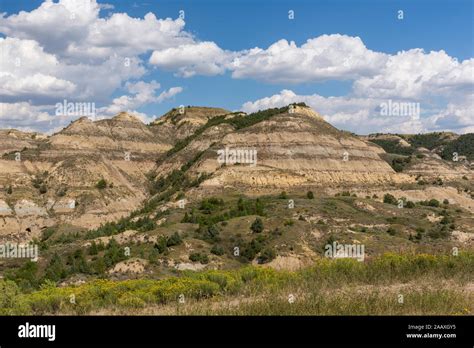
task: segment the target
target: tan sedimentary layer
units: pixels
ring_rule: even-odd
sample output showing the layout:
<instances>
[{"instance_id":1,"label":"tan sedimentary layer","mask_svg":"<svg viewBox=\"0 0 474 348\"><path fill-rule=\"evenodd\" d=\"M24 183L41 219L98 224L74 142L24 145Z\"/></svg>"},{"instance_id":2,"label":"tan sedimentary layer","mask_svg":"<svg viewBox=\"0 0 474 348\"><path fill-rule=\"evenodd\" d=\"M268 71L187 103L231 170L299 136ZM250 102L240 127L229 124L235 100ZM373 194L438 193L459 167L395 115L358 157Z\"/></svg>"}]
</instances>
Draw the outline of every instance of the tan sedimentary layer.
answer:
<instances>
[{"instance_id":1,"label":"tan sedimentary layer","mask_svg":"<svg viewBox=\"0 0 474 348\"><path fill-rule=\"evenodd\" d=\"M204 187L237 186L265 187L287 187L303 185L335 185L346 184L359 185L413 182L415 180L407 175L397 173L378 155L384 151L376 146L371 145L347 133L339 131L327 123L314 112L309 111L304 113L286 114L279 115L238 132L229 133L222 138L192 170L196 172L210 172L215 174L201 185ZM217 151L225 148L239 150L256 150L256 163L228 164L224 165L218 162Z\"/></svg>"}]
</instances>

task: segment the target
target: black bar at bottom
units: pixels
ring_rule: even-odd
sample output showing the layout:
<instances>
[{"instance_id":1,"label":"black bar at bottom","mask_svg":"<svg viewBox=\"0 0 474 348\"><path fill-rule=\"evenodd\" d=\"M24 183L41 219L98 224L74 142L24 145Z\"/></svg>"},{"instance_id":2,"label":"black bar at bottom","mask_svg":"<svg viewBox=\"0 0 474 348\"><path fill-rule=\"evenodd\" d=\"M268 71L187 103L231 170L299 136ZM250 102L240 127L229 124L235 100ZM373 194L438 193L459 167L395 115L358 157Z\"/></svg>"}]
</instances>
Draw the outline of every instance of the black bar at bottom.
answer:
<instances>
[{"instance_id":1,"label":"black bar at bottom","mask_svg":"<svg viewBox=\"0 0 474 348\"><path fill-rule=\"evenodd\" d=\"M440 345L473 347L474 339L474 317L470 316L457 317L449 316L430 317L420 316L409 316L293 317L179 317L135 316L131 317L105 316L83 317L61 316L33 317L0 317L0 348L31 345L35 346L80 345L129 345L135 347L143 345L166 346L183 344L188 346L211 345L225 346L231 344L246 345L284 345L288 346L305 345L398 345L433 346ZM45 327L32 329L32 325L55 325L55 336L53 341L51 336L39 338L27 337L18 337L22 327L24 334L29 327L31 335L44 331L43 336L47 336Z\"/></svg>"}]
</instances>

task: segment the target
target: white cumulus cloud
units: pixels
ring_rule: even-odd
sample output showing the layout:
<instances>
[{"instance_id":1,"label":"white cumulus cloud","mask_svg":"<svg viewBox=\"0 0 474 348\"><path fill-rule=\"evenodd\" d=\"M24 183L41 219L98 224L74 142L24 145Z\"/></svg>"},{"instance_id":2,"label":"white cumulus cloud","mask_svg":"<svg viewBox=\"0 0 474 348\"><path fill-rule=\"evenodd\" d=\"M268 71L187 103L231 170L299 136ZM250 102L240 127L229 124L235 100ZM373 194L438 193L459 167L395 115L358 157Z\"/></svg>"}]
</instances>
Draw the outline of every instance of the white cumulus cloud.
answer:
<instances>
[{"instance_id":1,"label":"white cumulus cloud","mask_svg":"<svg viewBox=\"0 0 474 348\"><path fill-rule=\"evenodd\" d=\"M373 76L360 78L354 82L353 90L356 95L384 97L416 98L424 96L437 95L448 96L446 95L464 94L467 90L474 88L474 58L461 62L442 51L434 51L426 53L421 49L411 49L413 50L399 52L398 54L390 56L385 66L381 69Z\"/></svg>"},{"instance_id":2,"label":"white cumulus cloud","mask_svg":"<svg viewBox=\"0 0 474 348\"><path fill-rule=\"evenodd\" d=\"M216 75L224 73L227 65L233 55L232 52L224 51L213 42L200 42L198 43L187 44L159 51L157 50L153 52L150 58L150 63L158 67L168 70L176 71L178 76L187 77L191 77L195 75Z\"/></svg>"},{"instance_id":3,"label":"white cumulus cloud","mask_svg":"<svg viewBox=\"0 0 474 348\"><path fill-rule=\"evenodd\" d=\"M388 55L368 50L359 37L353 37L337 34L323 35L309 40L299 48L293 41L281 40L276 42L266 49L256 48L244 52L233 61L231 67L233 71L232 76L236 78L252 78L269 82L284 83L297 83L332 79L345 80L357 78L363 76L371 76L380 70L384 65Z\"/></svg>"},{"instance_id":4,"label":"white cumulus cloud","mask_svg":"<svg viewBox=\"0 0 474 348\"><path fill-rule=\"evenodd\" d=\"M133 110L137 109L147 104L154 103L160 103L175 96L182 91L182 87L173 87L156 95L156 91L162 86L154 80L148 83L143 81L141 81L134 83L127 82L125 86L131 95L123 95L117 98L114 98L111 105L99 109L99 113L107 115L114 115L122 111Z\"/></svg>"}]
</instances>

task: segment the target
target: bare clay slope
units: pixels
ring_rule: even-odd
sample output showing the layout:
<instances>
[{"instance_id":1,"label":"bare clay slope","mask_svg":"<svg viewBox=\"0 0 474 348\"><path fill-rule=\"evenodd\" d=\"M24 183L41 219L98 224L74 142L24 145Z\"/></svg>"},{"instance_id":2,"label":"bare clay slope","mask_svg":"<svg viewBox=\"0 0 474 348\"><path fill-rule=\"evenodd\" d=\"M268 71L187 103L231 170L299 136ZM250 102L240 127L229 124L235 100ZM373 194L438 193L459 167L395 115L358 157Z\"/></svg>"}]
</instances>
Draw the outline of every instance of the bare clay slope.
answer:
<instances>
[{"instance_id":1,"label":"bare clay slope","mask_svg":"<svg viewBox=\"0 0 474 348\"><path fill-rule=\"evenodd\" d=\"M179 139L188 135L211 118L229 111L215 108L187 107L185 114L180 114L178 110L170 111L157 122L147 125L133 115L123 112L110 119L94 121L86 117L81 117L59 132L49 137L35 133L26 133L14 130L0 130L0 149L2 157L0 162L0 238L26 240L37 235L48 226L59 225L67 225L73 228L95 228L107 221L115 221L139 207L148 195L148 181L146 175L154 167L156 159L174 146ZM107 187L99 189L97 184L103 178Z\"/></svg>"},{"instance_id":2,"label":"bare clay slope","mask_svg":"<svg viewBox=\"0 0 474 348\"><path fill-rule=\"evenodd\" d=\"M83 117L73 122L60 132L49 137L32 136L28 134L14 133L15 137L1 137L0 148L6 149L0 163L0 208L0 236L14 236L20 240L32 238L49 225L66 224L78 227L90 228L98 226L106 221L115 220L128 214L146 198L146 173L153 167L156 156L170 148L173 144L161 139L137 118L126 113L121 113L111 119L96 121ZM103 178L108 186L100 190L95 186Z\"/></svg>"}]
</instances>

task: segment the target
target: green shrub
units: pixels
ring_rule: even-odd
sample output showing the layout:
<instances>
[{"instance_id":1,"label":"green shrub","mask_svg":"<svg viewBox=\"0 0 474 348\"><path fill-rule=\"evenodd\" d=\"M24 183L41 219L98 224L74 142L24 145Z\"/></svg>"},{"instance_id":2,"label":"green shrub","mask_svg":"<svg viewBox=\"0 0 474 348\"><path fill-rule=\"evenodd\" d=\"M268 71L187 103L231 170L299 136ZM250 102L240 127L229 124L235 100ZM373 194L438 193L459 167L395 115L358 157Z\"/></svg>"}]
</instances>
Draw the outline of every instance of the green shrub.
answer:
<instances>
[{"instance_id":1,"label":"green shrub","mask_svg":"<svg viewBox=\"0 0 474 348\"><path fill-rule=\"evenodd\" d=\"M387 233L392 236L394 236L397 232L395 228L391 227L390 226L387 230Z\"/></svg>"},{"instance_id":2,"label":"green shrub","mask_svg":"<svg viewBox=\"0 0 474 348\"><path fill-rule=\"evenodd\" d=\"M276 258L276 253L274 249L267 247L261 252L259 257L258 259L258 263L262 264L267 263L271 261Z\"/></svg>"},{"instance_id":3,"label":"green shrub","mask_svg":"<svg viewBox=\"0 0 474 348\"><path fill-rule=\"evenodd\" d=\"M117 263L122 261L126 259L127 257L124 251L115 240L116 239L111 239L108 244L105 250L104 255L104 261L107 268L111 267Z\"/></svg>"},{"instance_id":4,"label":"green shrub","mask_svg":"<svg viewBox=\"0 0 474 348\"><path fill-rule=\"evenodd\" d=\"M8 280L0 280L0 315L21 315L30 314L30 308L24 300L22 295L20 289L15 282Z\"/></svg>"},{"instance_id":5,"label":"green shrub","mask_svg":"<svg viewBox=\"0 0 474 348\"><path fill-rule=\"evenodd\" d=\"M199 210L206 214L210 214L215 211L220 207L224 205L224 200L213 197L210 197L212 198L205 199L200 203Z\"/></svg>"},{"instance_id":6,"label":"green shrub","mask_svg":"<svg viewBox=\"0 0 474 348\"><path fill-rule=\"evenodd\" d=\"M278 198L281 199L287 199L288 197L286 192L284 191L282 191L279 196Z\"/></svg>"},{"instance_id":7,"label":"green shrub","mask_svg":"<svg viewBox=\"0 0 474 348\"><path fill-rule=\"evenodd\" d=\"M213 224L209 226L204 225L200 225L198 229L196 231L197 235L196 237L203 240L213 243L220 241L220 231L217 225Z\"/></svg>"},{"instance_id":8,"label":"green shrub","mask_svg":"<svg viewBox=\"0 0 474 348\"><path fill-rule=\"evenodd\" d=\"M264 228L263 221L259 218L257 217L254 221L251 226L251 229L253 233L260 233L262 232Z\"/></svg>"},{"instance_id":9,"label":"green shrub","mask_svg":"<svg viewBox=\"0 0 474 348\"><path fill-rule=\"evenodd\" d=\"M446 238L450 236L450 233L446 225L441 228L433 228L433 229L429 231L428 235L433 239L437 239Z\"/></svg>"},{"instance_id":10,"label":"green shrub","mask_svg":"<svg viewBox=\"0 0 474 348\"><path fill-rule=\"evenodd\" d=\"M396 199L393 195L387 193L387 194L384 195L383 202L389 204L396 205L398 203Z\"/></svg>"},{"instance_id":11,"label":"green shrub","mask_svg":"<svg viewBox=\"0 0 474 348\"><path fill-rule=\"evenodd\" d=\"M99 249L95 241L92 241L92 242L88 250L88 254L91 255L97 255L99 251Z\"/></svg>"},{"instance_id":12,"label":"green shrub","mask_svg":"<svg viewBox=\"0 0 474 348\"><path fill-rule=\"evenodd\" d=\"M215 255L222 256L224 254L224 250L221 246L215 245L214 244L210 251L211 253Z\"/></svg>"},{"instance_id":13,"label":"green shrub","mask_svg":"<svg viewBox=\"0 0 474 348\"><path fill-rule=\"evenodd\" d=\"M431 199L428 203L429 206L435 207L439 207L440 205L439 201L435 199Z\"/></svg>"},{"instance_id":14,"label":"green shrub","mask_svg":"<svg viewBox=\"0 0 474 348\"><path fill-rule=\"evenodd\" d=\"M102 179L99 180L96 184L96 188L100 190L102 190L106 188L107 188L107 184L106 180L102 178Z\"/></svg>"},{"instance_id":15,"label":"green shrub","mask_svg":"<svg viewBox=\"0 0 474 348\"><path fill-rule=\"evenodd\" d=\"M185 214L182 220L181 219L181 223L192 223L193 221L190 217L186 211Z\"/></svg>"},{"instance_id":16,"label":"green shrub","mask_svg":"<svg viewBox=\"0 0 474 348\"><path fill-rule=\"evenodd\" d=\"M312 191L308 191L307 194L307 198L310 199L314 199L314 195Z\"/></svg>"},{"instance_id":17,"label":"green shrub","mask_svg":"<svg viewBox=\"0 0 474 348\"><path fill-rule=\"evenodd\" d=\"M207 264L209 261L208 257L206 254L197 252L189 255L189 259L193 262L199 262L202 264Z\"/></svg>"},{"instance_id":18,"label":"green shrub","mask_svg":"<svg viewBox=\"0 0 474 348\"><path fill-rule=\"evenodd\" d=\"M161 236L154 245L154 249L155 249L161 254L167 251L167 241L166 237Z\"/></svg>"},{"instance_id":19,"label":"green shrub","mask_svg":"<svg viewBox=\"0 0 474 348\"><path fill-rule=\"evenodd\" d=\"M419 241L420 240L422 239L424 231L424 229L417 229L417 233L416 234L415 239Z\"/></svg>"},{"instance_id":20,"label":"green shrub","mask_svg":"<svg viewBox=\"0 0 474 348\"><path fill-rule=\"evenodd\" d=\"M14 281L22 290L29 290L38 286L39 285L38 272L38 262L34 262L29 260L23 264L20 268L7 270L5 273L5 279Z\"/></svg>"},{"instance_id":21,"label":"green shrub","mask_svg":"<svg viewBox=\"0 0 474 348\"><path fill-rule=\"evenodd\" d=\"M43 242L47 241L56 231L56 229L49 227L42 231L42 232L41 236L40 241Z\"/></svg>"},{"instance_id":22,"label":"green shrub","mask_svg":"<svg viewBox=\"0 0 474 348\"><path fill-rule=\"evenodd\" d=\"M167 239L166 246L169 247L178 245L182 244L182 239L180 235L176 232L175 232L172 236Z\"/></svg>"},{"instance_id":23,"label":"green shrub","mask_svg":"<svg viewBox=\"0 0 474 348\"><path fill-rule=\"evenodd\" d=\"M55 253L50 260L50 261L46 269L45 275L44 278L56 282L64 279L67 277L68 273L66 266L65 266L63 261L60 256L56 253Z\"/></svg>"},{"instance_id":24,"label":"green shrub","mask_svg":"<svg viewBox=\"0 0 474 348\"><path fill-rule=\"evenodd\" d=\"M402 165L399 163L393 163L392 165L393 169L397 172L402 172L404 168L403 165Z\"/></svg>"},{"instance_id":25,"label":"green shrub","mask_svg":"<svg viewBox=\"0 0 474 348\"><path fill-rule=\"evenodd\" d=\"M245 259L249 261L252 261L261 250L263 249L264 245L263 240L258 238L254 238L251 242L244 245L241 252L241 256Z\"/></svg>"},{"instance_id":26,"label":"green shrub","mask_svg":"<svg viewBox=\"0 0 474 348\"><path fill-rule=\"evenodd\" d=\"M42 194L48 193L47 192L47 187L45 185L41 185L39 189L39 193Z\"/></svg>"}]
</instances>

